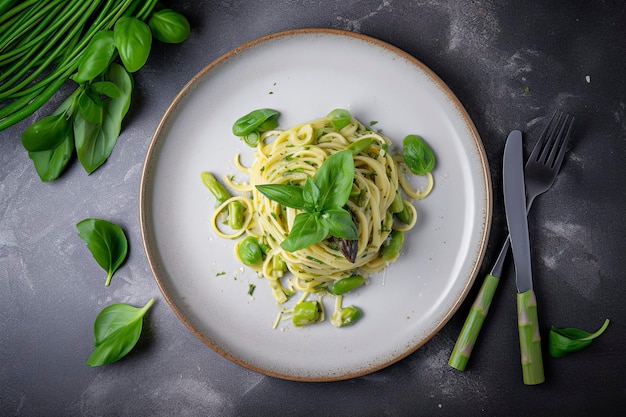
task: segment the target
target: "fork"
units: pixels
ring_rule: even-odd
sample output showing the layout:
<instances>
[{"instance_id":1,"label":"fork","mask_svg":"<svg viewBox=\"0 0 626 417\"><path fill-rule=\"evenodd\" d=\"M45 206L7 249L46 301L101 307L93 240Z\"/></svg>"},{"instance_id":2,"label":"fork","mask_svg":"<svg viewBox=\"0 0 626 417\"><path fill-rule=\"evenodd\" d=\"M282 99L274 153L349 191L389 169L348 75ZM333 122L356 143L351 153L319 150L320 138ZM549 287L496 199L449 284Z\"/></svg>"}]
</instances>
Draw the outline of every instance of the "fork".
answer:
<instances>
[{"instance_id":1,"label":"fork","mask_svg":"<svg viewBox=\"0 0 626 417\"><path fill-rule=\"evenodd\" d=\"M559 112L555 112L532 150L525 166L525 177L527 209L527 214L530 209L535 198L549 190L553 184L563 162L575 117ZM485 278L463 326L450 357L448 364L459 370L464 371L485 319L502 274L504 263L510 248L510 236L507 237L490 273Z\"/></svg>"}]
</instances>

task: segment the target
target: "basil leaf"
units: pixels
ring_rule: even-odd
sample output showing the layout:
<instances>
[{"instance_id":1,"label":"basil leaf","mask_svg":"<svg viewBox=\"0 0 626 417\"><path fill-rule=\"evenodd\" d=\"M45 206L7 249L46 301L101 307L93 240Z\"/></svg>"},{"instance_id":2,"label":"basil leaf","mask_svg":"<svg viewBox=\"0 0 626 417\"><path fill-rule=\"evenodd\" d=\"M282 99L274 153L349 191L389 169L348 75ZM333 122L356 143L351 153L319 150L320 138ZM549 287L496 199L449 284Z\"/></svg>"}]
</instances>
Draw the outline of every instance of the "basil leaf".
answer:
<instances>
[{"instance_id":1,"label":"basil leaf","mask_svg":"<svg viewBox=\"0 0 626 417\"><path fill-rule=\"evenodd\" d=\"M574 352L582 349L589 345L593 340L601 335L605 331L609 324L609 320L607 318L602 327L594 333L589 333L583 330L576 328L558 328L552 325L549 337L549 352L552 357L560 357L572 352Z\"/></svg>"},{"instance_id":2,"label":"basil leaf","mask_svg":"<svg viewBox=\"0 0 626 417\"><path fill-rule=\"evenodd\" d=\"M58 178L66 167L74 152L74 137L71 129L70 129L64 141L53 149L34 152L28 152L29 157L33 162L35 168L42 182L49 182Z\"/></svg>"},{"instance_id":3,"label":"basil leaf","mask_svg":"<svg viewBox=\"0 0 626 417\"><path fill-rule=\"evenodd\" d=\"M246 136L259 128L270 119L277 119L279 115L279 112L275 110L267 108L254 110L236 120L232 127L232 132L235 136L242 137Z\"/></svg>"},{"instance_id":4,"label":"basil leaf","mask_svg":"<svg viewBox=\"0 0 626 417\"><path fill-rule=\"evenodd\" d=\"M104 30L96 33L91 40L81 55L78 64L77 73L71 78L76 82L80 84L94 79L98 76L105 72L112 60L115 52L115 48L113 32L109 30Z\"/></svg>"},{"instance_id":5,"label":"basil leaf","mask_svg":"<svg viewBox=\"0 0 626 417\"><path fill-rule=\"evenodd\" d=\"M53 181L59 177L66 167L74 152L74 139L71 127L67 132L65 137L62 142L52 149L40 151L28 151L29 158L33 161L36 171L43 182ZM76 96L79 90L75 90L55 111L52 115L64 114L69 111Z\"/></svg>"},{"instance_id":6,"label":"basil leaf","mask_svg":"<svg viewBox=\"0 0 626 417\"><path fill-rule=\"evenodd\" d=\"M121 129L121 123L129 108L133 84L132 77L120 64L112 63L106 74L106 78L117 86L121 93L119 97L103 102L103 113L102 124L92 124L79 113L75 115L74 124L74 134L78 159L85 170L90 173L103 164L110 155L115 145Z\"/></svg>"},{"instance_id":7,"label":"basil leaf","mask_svg":"<svg viewBox=\"0 0 626 417\"><path fill-rule=\"evenodd\" d=\"M303 210L305 207L306 203L303 197L303 188L298 186L283 184L267 184L265 185L257 185L256 188L259 192L268 198L286 207Z\"/></svg>"},{"instance_id":8,"label":"basil leaf","mask_svg":"<svg viewBox=\"0 0 626 417\"><path fill-rule=\"evenodd\" d=\"M325 211L321 217L321 221L327 225L330 234L335 237L344 239L353 240L358 239L358 230L350 212L342 208L333 208Z\"/></svg>"},{"instance_id":9,"label":"basil leaf","mask_svg":"<svg viewBox=\"0 0 626 417\"><path fill-rule=\"evenodd\" d=\"M128 245L126 237L121 227L105 220L89 218L79 222L76 226L79 231L79 236L86 244L89 250L96 261L107 273L107 278L104 286L108 286L114 273L124 261L127 255Z\"/></svg>"},{"instance_id":10,"label":"basil leaf","mask_svg":"<svg viewBox=\"0 0 626 417\"><path fill-rule=\"evenodd\" d=\"M126 16L119 19L115 24L113 32L114 36L114 44L118 51L121 60L127 70L132 73L140 69L146 62L150 52L152 40L152 35L148 25L135 17L130 16Z\"/></svg>"},{"instance_id":11,"label":"basil leaf","mask_svg":"<svg viewBox=\"0 0 626 417\"><path fill-rule=\"evenodd\" d=\"M416 175L423 175L429 172L434 168L435 162L435 157L433 151L425 141L420 137L416 135L408 135L403 140L403 148L402 152L404 161L410 170Z\"/></svg>"},{"instance_id":12,"label":"basil leaf","mask_svg":"<svg viewBox=\"0 0 626 417\"><path fill-rule=\"evenodd\" d=\"M279 245L286 251L293 252L307 247L321 241L328 236L329 230L327 224L321 221L321 215L318 213L311 213L304 212L297 214L288 237Z\"/></svg>"},{"instance_id":13,"label":"basil leaf","mask_svg":"<svg viewBox=\"0 0 626 417\"><path fill-rule=\"evenodd\" d=\"M60 145L66 139L71 128L71 124L64 113L47 116L35 122L26 128L21 137L22 145L26 150L35 152L53 149Z\"/></svg>"},{"instance_id":14,"label":"basil leaf","mask_svg":"<svg viewBox=\"0 0 626 417\"><path fill-rule=\"evenodd\" d=\"M321 194L318 203L320 207L324 210L329 208L342 207L346 204L351 191L354 178L354 161L351 151L344 150L333 154L325 160L314 175L313 180L320 190Z\"/></svg>"},{"instance_id":15,"label":"basil leaf","mask_svg":"<svg viewBox=\"0 0 626 417\"><path fill-rule=\"evenodd\" d=\"M161 10L154 12L149 19L148 23L154 37L160 41L167 43L180 43L187 39L190 33L190 25L187 19L182 15L170 9L161 9Z\"/></svg>"},{"instance_id":16,"label":"basil leaf","mask_svg":"<svg viewBox=\"0 0 626 417\"><path fill-rule=\"evenodd\" d=\"M96 101L92 99L86 91L83 91L78 97L78 107L81 114L84 119L90 123L95 124L99 124L102 122L103 114L103 106L101 101L96 102Z\"/></svg>"},{"instance_id":17,"label":"basil leaf","mask_svg":"<svg viewBox=\"0 0 626 417\"><path fill-rule=\"evenodd\" d=\"M343 109L333 109L327 116L334 127L339 130L351 123L352 119L351 114L347 110Z\"/></svg>"},{"instance_id":18,"label":"basil leaf","mask_svg":"<svg viewBox=\"0 0 626 417\"><path fill-rule=\"evenodd\" d=\"M154 302L154 298L151 298L145 306L141 308L134 307L126 304L113 304L106 307L99 313L94 323L94 344L95 348L86 362L89 366L99 366L114 362L122 358L128 354L136 344L141 334L143 322L143 318Z\"/></svg>"},{"instance_id":19,"label":"basil leaf","mask_svg":"<svg viewBox=\"0 0 626 417\"><path fill-rule=\"evenodd\" d=\"M99 82L94 82L90 84L90 88L96 93L104 95L110 98L119 98L121 94L120 90L114 82L108 81L97 81Z\"/></svg>"},{"instance_id":20,"label":"basil leaf","mask_svg":"<svg viewBox=\"0 0 626 417\"><path fill-rule=\"evenodd\" d=\"M311 212L315 212L320 210L318 203L320 200L321 195L321 191L310 177L307 177L302 192L305 203L305 210Z\"/></svg>"}]
</instances>

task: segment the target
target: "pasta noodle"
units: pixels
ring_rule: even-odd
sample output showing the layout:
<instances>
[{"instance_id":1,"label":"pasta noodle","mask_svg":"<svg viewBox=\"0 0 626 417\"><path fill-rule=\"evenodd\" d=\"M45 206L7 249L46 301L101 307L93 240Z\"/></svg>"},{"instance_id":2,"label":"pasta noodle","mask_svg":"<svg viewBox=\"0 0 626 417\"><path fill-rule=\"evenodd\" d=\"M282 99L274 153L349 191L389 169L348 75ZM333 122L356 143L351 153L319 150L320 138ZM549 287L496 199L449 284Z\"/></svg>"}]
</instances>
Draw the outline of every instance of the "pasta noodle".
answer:
<instances>
[{"instance_id":1,"label":"pasta noodle","mask_svg":"<svg viewBox=\"0 0 626 417\"><path fill-rule=\"evenodd\" d=\"M380 271L389 263L381 257L381 251L393 230L409 231L416 224L417 214L411 200L425 198L432 190L433 180L431 173L426 174L427 185L424 190L415 189L406 178L407 171L401 156L392 156L388 149L393 145L387 137L370 129L354 118L349 124L339 130L334 127L327 116L286 130L273 130L262 133L251 166L247 167L240 163L239 155L235 155L235 166L246 177L247 181L237 181L233 175L224 177L225 184L239 194L219 205L212 218L212 226L217 236L234 239L244 235L256 237L265 249L263 263L251 266L268 280L277 301L282 302L287 298L285 293L302 292L304 298L322 287L354 274L366 275ZM340 249L336 238L330 237L300 250L289 252L280 247L280 243L288 236L298 210L284 206L264 196L254 187L264 184L280 184L303 185L306 179L313 176L327 157L363 139L371 140L368 146L354 155L354 181L346 209L351 213L358 230L358 248L354 263L347 259ZM245 207L244 227L239 230L231 231L220 225L219 218L224 215L231 201L240 201ZM404 196L402 202L410 212L409 224L400 224L389 210L398 194ZM239 240L235 245L235 257L238 252Z\"/></svg>"}]
</instances>

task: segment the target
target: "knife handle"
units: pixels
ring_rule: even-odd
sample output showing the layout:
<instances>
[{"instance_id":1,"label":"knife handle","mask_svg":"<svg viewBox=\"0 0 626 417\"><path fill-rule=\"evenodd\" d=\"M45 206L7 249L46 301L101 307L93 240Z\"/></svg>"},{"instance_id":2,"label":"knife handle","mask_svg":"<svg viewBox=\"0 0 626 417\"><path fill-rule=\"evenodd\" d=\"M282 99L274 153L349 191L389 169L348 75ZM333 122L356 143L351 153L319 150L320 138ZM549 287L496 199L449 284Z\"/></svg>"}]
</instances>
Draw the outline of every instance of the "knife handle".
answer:
<instances>
[{"instance_id":1,"label":"knife handle","mask_svg":"<svg viewBox=\"0 0 626 417\"><path fill-rule=\"evenodd\" d=\"M456 369L464 371L487 314L500 279L494 275L488 274L485 278L463 326L450 357L448 364Z\"/></svg>"},{"instance_id":2,"label":"knife handle","mask_svg":"<svg viewBox=\"0 0 626 417\"><path fill-rule=\"evenodd\" d=\"M524 385L533 385L543 383L545 379L544 374L541 345L541 338L538 323L536 295L532 289L521 293L517 293L518 325L522 369Z\"/></svg>"}]
</instances>

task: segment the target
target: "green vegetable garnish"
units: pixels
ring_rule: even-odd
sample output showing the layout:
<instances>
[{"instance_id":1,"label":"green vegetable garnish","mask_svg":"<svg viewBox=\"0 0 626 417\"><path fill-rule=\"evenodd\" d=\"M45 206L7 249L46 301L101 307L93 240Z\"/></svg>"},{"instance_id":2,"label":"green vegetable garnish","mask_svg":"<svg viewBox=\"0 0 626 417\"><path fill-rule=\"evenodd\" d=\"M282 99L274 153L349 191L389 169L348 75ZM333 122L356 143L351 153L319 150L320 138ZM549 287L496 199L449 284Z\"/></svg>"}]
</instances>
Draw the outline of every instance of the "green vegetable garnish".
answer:
<instances>
[{"instance_id":1,"label":"green vegetable garnish","mask_svg":"<svg viewBox=\"0 0 626 417\"><path fill-rule=\"evenodd\" d=\"M429 145L420 137L416 135L408 135L403 140L403 148L402 153L404 161L411 171L416 175L423 175L429 172L434 168L435 162L435 157L433 152Z\"/></svg>"},{"instance_id":2,"label":"green vegetable garnish","mask_svg":"<svg viewBox=\"0 0 626 417\"><path fill-rule=\"evenodd\" d=\"M400 253L404 240L404 236L402 232L397 230L393 230L390 234L389 239L385 243L381 249L381 257L384 261L389 262L393 262L399 257Z\"/></svg>"},{"instance_id":3,"label":"green vegetable garnish","mask_svg":"<svg viewBox=\"0 0 626 417\"><path fill-rule=\"evenodd\" d=\"M317 301L304 301L297 304L294 308L292 315L292 323L296 326L302 326L314 323L319 321L321 317L321 304Z\"/></svg>"},{"instance_id":4,"label":"green vegetable garnish","mask_svg":"<svg viewBox=\"0 0 626 417\"><path fill-rule=\"evenodd\" d=\"M333 109L327 116L331 123L336 129L340 130L346 126L351 123L352 119L350 112L344 109Z\"/></svg>"},{"instance_id":5,"label":"green vegetable garnish","mask_svg":"<svg viewBox=\"0 0 626 417\"><path fill-rule=\"evenodd\" d=\"M262 261L263 257L262 251L257 239L251 236L247 236L249 237L244 238L238 246L237 251L239 257L244 264L250 266L258 264Z\"/></svg>"},{"instance_id":6,"label":"green vegetable garnish","mask_svg":"<svg viewBox=\"0 0 626 417\"><path fill-rule=\"evenodd\" d=\"M336 295L341 295L346 293L364 284L365 280L362 275L352 275L354 276L347 277L336 281L330 289L330 292Z\"/></svg>"},{"instance_id":7,"label":"green vegetable garnish","mask_svg":"<svg viewBox=\"0 0 626 417\"><path fill-rule=\"evenodd\" d=\"M308 247L325 239L329 234L337 238L350 239L358 239L358 231L351 214L343 207L346 203L350 194L354 177L354 163L352 153L346 150L334 153L326 159L312 178L308 177L303 187L284 184L269 184L256 186L257 190L268 198L288 207L302 211L296 215L291 231L287 237L280 245L283 249L291 252Z\"/></svg>"},{"instance_id":8,"label":"green vegetable garnish","mask_svg":"<svg viewBox=\"0 0 626 417\"><path fill-rule=\"evenodd\" d=\"M204 171L200 175L201 179L203 183L216 199L216 207L222 204L233 196L229 193L226 189L215 177L212 173Z\"/></svg>"},{"instance_id":9,"label":"green vegetable garnish","mask_svg":"<svg viewBox=\"0 0 626 417\"><path fill-rule=\"evenodd\" d=\"M249 284L248 289L248 290L247 294L251 296L253 295L255 288L256 290L256 285L254 284Z\"/></svg>"},{"instance_id":10,"label":"green vegetable garnish","mask_svg":"<svg viewBox=\"0 0 626 417\"><path fill-rule=\"evenodd\" d=\"M269 130L277 126L277 122L276 120L279 115L279 112L271 109L264 108L255 110L239 118L232 126L232 133L239 137L244 137L260 128L265 129L261 131ZM269 126L273 126L274 127L266 128Z\"/></svg>"},{"instance_id":11,"label":"green vegetable garnish","mask_svg":"<svg viewBox=\"0 0 626 417\"><path fill-rule=\"evenodd\" d=\"M126 304L113 304L106 307L99 313L94 323L94 344L95 348L86 362L89 366L100 366L114 362L122 358L129 353L136 344L142 331L143 317L155 301L152 297L145 306L141 308L134 307Z\"/></svg>"},{"instance_id":12,"label":"green vegetable garnish","mask_svg":"<svg viewBox=\"0 0 626 417\"><path fill-rule=\"evenodd\" d=\"M591 344L592 341L601 335L605 331L609 324L609 320L607 318L600 329L594 333L589 333L583 330L576 328L558 328L552 325L549 335L549 352L552 357L560 357L572 352L580 350Z\"/></svg>"},{"instance_id":13,"label":"green vegetable garnish","mask_svg":"<svg viewBox=\"0 0 626 417\"><path fill-rule=\"evenodd\" d=\"M334 311L330 318L330 323L336 327L343 327L354 323L360 318L361 314L361 310L354 306L350 306Z\"/></svg>"},{"instance_id":14,"label":"green vegetable garnish","mask_svg":"<svg viewBox=\"0 0 626 417\"><path fill-rule=\"evenodd\" d=\"M0 116L0 131L31 115L51 98L70 79L78 85L51 117L45 116L23 132L22 141L42 181L53 181L61 175L75 151L81 164L88 173L92 172L108 158L120 133L122 120L127 113L133 86L129 72L137 71L147 61L153 37L178 43L189 35L189 26L184 17L166 8L153 13L157 0L141 2L127 0L59 1L0 1ZM152 29L144 22L149 19L153 22ZM116 63L118 56L123 65Z\"/></svg>"},{"instance_id":15,"label":"green vegetable garnish","mask_svg":"<svg viewBox=\"0 0 626 417\"><path fill-rule=\"evenodd\" d=\"M121 227L113 223L99 219L89 218L81 221L76 225L79 232L79 237L86 243L87 247L96 261L107 273L107 278L104 286L108 286L114 273L124 261L126 257L128 248L127 239Z\"/></svg>"}]
</instances>

